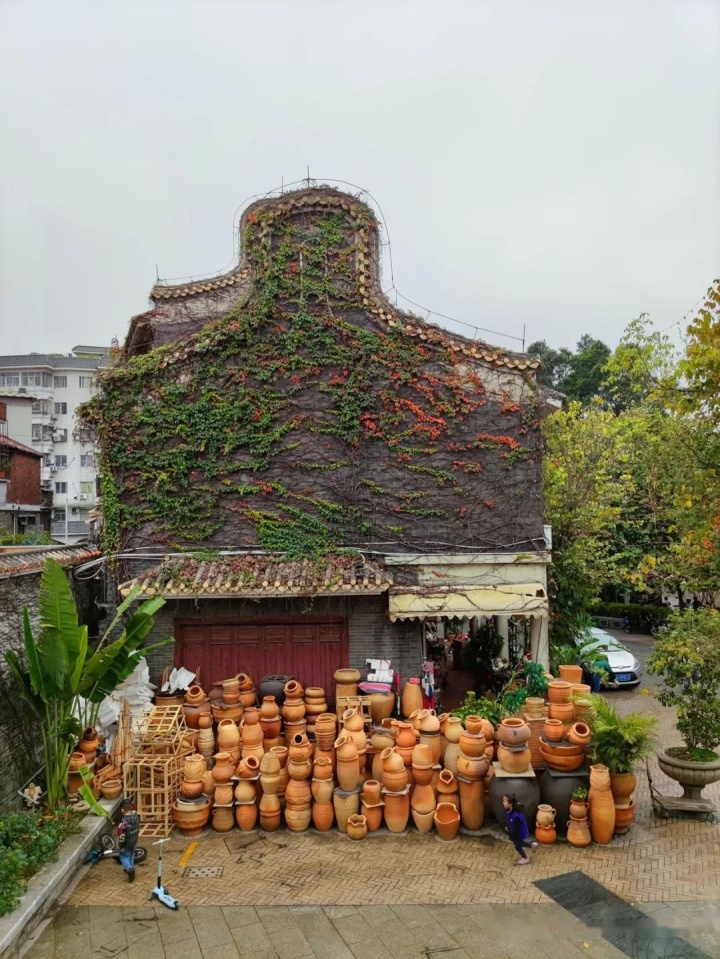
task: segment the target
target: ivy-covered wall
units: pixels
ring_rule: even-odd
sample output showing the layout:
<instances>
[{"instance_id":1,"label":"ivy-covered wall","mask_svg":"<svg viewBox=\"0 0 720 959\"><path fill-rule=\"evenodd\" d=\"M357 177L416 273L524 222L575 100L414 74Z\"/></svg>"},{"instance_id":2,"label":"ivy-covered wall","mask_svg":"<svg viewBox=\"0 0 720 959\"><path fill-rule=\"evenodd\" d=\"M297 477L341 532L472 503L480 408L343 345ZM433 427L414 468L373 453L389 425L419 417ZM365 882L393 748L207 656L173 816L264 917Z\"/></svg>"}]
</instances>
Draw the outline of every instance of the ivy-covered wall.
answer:
<instances>
[{"instance_id":1,"label":"ivy-covered wall","mask_svg":"<svg viewBox=\"0 0 720 959\"><path fill-rule=\"evenodd\" d=\"M256 203L245 212L241 225L243 258L235 272L208 284L154 290L156 309L134 320L125 350L100 380L99 394L82 410L85 424L95 431L101 454L104 550L161 545L170 548L262 548L296 556L315 555L336 546L355 546L387 553L402 551L522 551L543 544L538 396L531 359L446 333L392 307L381 294L378 271L378 225L370 208L341 192L319 188Z\"/></svg>"}]
</instances>

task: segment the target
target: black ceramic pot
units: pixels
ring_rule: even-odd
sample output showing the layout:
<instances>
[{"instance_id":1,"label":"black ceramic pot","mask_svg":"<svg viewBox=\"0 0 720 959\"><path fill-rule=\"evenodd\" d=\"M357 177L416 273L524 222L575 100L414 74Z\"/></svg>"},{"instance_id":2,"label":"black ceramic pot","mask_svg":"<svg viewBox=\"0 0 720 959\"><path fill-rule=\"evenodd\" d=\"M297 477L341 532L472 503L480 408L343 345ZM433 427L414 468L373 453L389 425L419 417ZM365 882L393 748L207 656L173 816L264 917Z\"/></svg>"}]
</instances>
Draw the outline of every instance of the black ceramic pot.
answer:
<instances>
[{"instance_id":1,"label":"black ceramic pot","mask_svg":"<svg viewBox=\"0 0 720 959\"><path fill-rule=\"evenodd\" d=\"M536 778L523 776L517 777L499 777L495 774L490 781L489 788L489 799L496 822L503 828L506 824L506 815L502 802L503 795L514 794L521 805L521 810L527 822L530 832L534 833L537 810L540 800L540 789Z\"/></svg>"},{"instance_id":2,"label":"black ceramic pot","mask_svg":"<svg viewBox=\"0 0 720 959\"><path fill-rule=\"evenodd\" d=\"M277 704L281 708L284 702L285 697L284 692L284 687L286 683L295 678L293 675L268 675L263 678L258 690L258 701L262 702L263 698L267 696L274 696Z\"/></svg>"},{"instance_id":3,"label":"black ceramic pot","mask_svg":"<svg viewBox=\"0 0 720 959\"><path fill-rule=\"evenodd\" d=\"M572 793L575 789L580 787L589 790L589 774L587 770L582 768L569 773L548 769L544 771L540 784L541 801L550 805L556 809L556 830L564 834L567 830L567 824L570 818L569 810Z\"/></svg>"}]
</instances>

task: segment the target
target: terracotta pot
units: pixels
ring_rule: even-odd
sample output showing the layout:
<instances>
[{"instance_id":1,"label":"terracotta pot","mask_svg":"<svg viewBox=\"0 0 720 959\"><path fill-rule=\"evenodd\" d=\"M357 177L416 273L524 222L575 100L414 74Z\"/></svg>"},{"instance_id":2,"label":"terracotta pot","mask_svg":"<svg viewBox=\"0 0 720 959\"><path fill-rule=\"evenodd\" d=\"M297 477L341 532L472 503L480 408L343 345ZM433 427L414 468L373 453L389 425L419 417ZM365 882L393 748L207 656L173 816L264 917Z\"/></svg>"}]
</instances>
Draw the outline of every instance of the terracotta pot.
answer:
<instances>
[{"instance_id":1,"label":"terracotta pot","mask_svg":"<svg viewBox=\"0 0 720 959\"><path fill-rule=\"evenodd\" d=\"M364 721L358 707L348 708L343 714L342 719L344 728L351 732L364 731Z\"/></svg>"},{"instance_id":2,"label":"terracotta pot","mask_svg":"<svg viewBox=\"0 0 720 959\"><path fill-rule=\"evenodd\" d=\"M234 816L232 807L223 807L215 805L212 811L212 826L215 831L222 832L226 832L231 830L235 824Z\"/></svg>"},{"instance_id":3,"label":"terracotta pot","mask_svg":"<svg viewBox=\"0 0 720 959\"><path fill-rule=\"evenodd\" d=\"M463 778L458 781L461 819L463 825L466 829L476 831L482 828L485 818L485 782L481 780L469 781Z\"/></svg>"},{"instance_id":4,"label":"terracotta pot","mask_svg":"<svg viewBox=\"0 0 720 959\"><path fill-rule=\"evenodd\" d=\"M184 704L182 708L186 726L190 729L199 729L199 724L200 716L204 714L212 714L212 705L209 701L205 701L198 704Z\"/></svg>"},{"instance_id":5,"label":"terracotta pot","mask_svg":"<svg viewBox=\"0 0 720 959\"><path fill-rule=\"evenodd\" d=\"M553 825L555 821L556 811L553 807L548 804L539 804L536 816L536 824L542 826L549 826Z\"/></svg>"},{"instance_id":6,"label":"terracotta pot","mask_svg":"<svg viewBox=\"0 0 720 959\"><path fill-rule=\"evenodd\" d=\"M576 755L566 755L556 752L551 752L545 744L541 741L539 747L540 756L548 767L560 771L569 772L573 771L583 765L585 758L583 751Z\"/></svg>"},{"instance_id":7,"label":"terracotta pot","mask_svg":"<svg viewBox=\"0 0 720 959\"><path fill-rule=\"evenodd\" d=\"M253 779L260 774L260 759L254 756L246 756L239 762L237 769L237 774L240 778L249 779Z\"/></svg>"},{"instance_id":8,"label":"terracotta pot","mask_svg":"<svg viewBox=\"0 0 720 959\"><path fill-rule=\"evenodd\" d=\"M615 804L610 788L610 779L609 772L606 766L598 764L590 767L590 788L588 796L590 830L594 841L599 844L608 844L612 839L615 823Z\"/></svg>"},{"instance_id":9,"label":"terracotta pot","mask_svg":"<svg viewBox=\"0 0 720 959\"><path fill-rule=\"evenodd\" d=\"M575 717L574 707L572 703L550 703L548 710L548 716L553 719L557 719L566 725L572 723Z\"/></svg>"},{"instance_id":10,"label":"terracotta pot","mask_svg":"<svg viewBox=\"0 0 720 959\"><path fill-rule=\"evenodd\" d=\"M557 833L555 825L551 824L552 825L536 825L535 832L535 838L537 842L544 845L548 845L554 843L557 838Z\"/></svg>"},{"instance_id":11,"label":"terracotta pot","mask_svg":"<svg viewBox=\"0 0 720 959\"><path fill-rule=\"evenodd\" d=\"M636 777L634 773L610 773L610 787L616 805L625 805L629 803L636 787Z\"/></svg>"},{"instance_id":12,"label":"terracotta pot","mask_svg":"<svg viewBox=\"0 0 720 959\"><path fill-rule=\"evenodd\" d=\"M588 802L572 799L571 798L569 809L570 815L572 819L581 820L586 820L588 816Z\"/></svg>"},{"instance_id":13,"label":"terracotta pot","mask_svg":"<svg viewBox=\"0 0 720 959\"><path fill-rule=\"evenodd\" d=\"M287 682L284 687L284 693L286 701L289 699L291 700L302 699L304 691L302 686L298 681L293 679Z\"/></svg>"},{"instance_id":14,"label":"terracotta pot","mask_svg":"<svg viewBox=\"0 0 720 959\"><path fill-rule=\"evenodd\" d=\"M558 704L569 703L571 695L571 683L565 680L553 680L548 683L547 698L550 704Z\"/></svg>"},{"instance_id":15,"label":"terracotta pot","mask_svg":"<svg viewBox=\"0 0 720 959\"><path fill-rule=\"evenodd\" d=\"M592 840L587 820L582 820L572 819L568 822L567 835L568 842L575 847L585 847L589 846Z\"/></svg>"},{"instance_id":16,"label":"terracotta pot","mask_svg":"<svg viewBox=\"0 0 720 959\"><path fill-rule=\"evenodd\" d=\"M367 824L368 832L374 832L378 830L382 824L383 819L384 802L369 804L361 801L360 812L365 817Z\"/></svg>"},{"instance_id":17,"label":"terracotta pot","mask_svg":"<svg viewBox=\"0 0 720 959\"><path fill-rule=\"evenodd\" d=\"M253 688L244 691L241 689L239 696L239 701L243 708L254 708L257 701L257 691Z\"/></svg>"},{"instance_id":18,"label":"terracotta pot","mask_svg":"<svg viewBox=\"0 0 720 959\"><path fill-rule=\"evenodd\" d=\"M235 820L240 830L245 831L250 831L254 829L257 823L258 817L258 804L256 800L251 802L239 803L235 808Z\"/></svg>"},{"instance_id":19,"label":"terracotta pot","mask_svg":"<svg viewBox=\"0 0 720 959\"><path fill-rule=\"evenodd\" d=\"M322 780L313 779L311 783L311 790L312 796L316 804L326 804L332 802L334 789L334 783L332 779Z\"/></svg>"},{"instance_id":20,"label":"terracotta pot","mask_svg":"<svg viewBox=\"0 0 720 959\"><path fill-rule=\"evenodd\" d=\"M234 796L233 784L230 782L225 783L217 783L214 798L216 804L224 806L232 804Z\"/></svg>"},{"instance_id":21,"label":"terracotta pot","mask_svg":"<svg viewBox=\"0 0 720 959\"><path fill-rule=\"evenodd\" d=\"M362 815L358 814L354 814L348 818L347 827L347 834L349 838L355 841L360 841L366 837L368 830L366 818Z\"/></svg>"},{"instance_id":22,"label":"terracotta pot","mask_svg":"<svg viewBox=\"0 0 720 959\"><path fill-rule=\"evenodd\" d=\"M207 770L203 776L202 785L202 792L209 797L213 797L216 787L215 780L213 779L211 771Z\"/></svg>"},{"instance_id":23,"label":"terracotta pot","mask_svg":"<svg viewBox=\"0 0 720 959\"><path fill-rule=\"evenodd\" d=\"M201 730L207 730L212 729L213 723L213 718L211 713L204 713L199 716L198 721L198 728Z\"/></svg>"},{"instance_id":24,"label":"terracotta pot","mask_svg":"<svg viewBox=\"0 0 720 959\"><path fill-rule=\"evenodd\" d=\"M461 751L459 743L448 742L443 760L445 768L457 775L458 770L458 759L461 755Z\"/></svg>"},{"instance_id":25,"label":"terracotta pot","mask_svg":"<svg viewBox=\"0 0 720 959\"><path fill-rule=\"evenodd\" d=\"M615 823L614 830L615 834L622 835L628 832L631 826L634 822L635 814L635 803L631 800L629 803L620 805L618 804L615 805Z\"/></svg>"},{"instance_id":26,"label":"terracotta pot","mask_svg":"<svg viewBox=\"0 0 720 959\"><path fill-rule=\"evenodd\" d=\"M240 779L235 785L234 796L237 801L243 803L254 802L258 797L256 782L252 780Z\"/></svg>"},{"instance_id":27,"label":"terracotta pot","mask_svg":"<svg viewBox=\"0 0 720 959\"><path fill-rule=\"evenodd\" d=\"M548 741L555 742L559 742L564 738L565 732L563 723L559 719L549 718L545 721L543 728L543 735Z\"/></svg>"},{"instance_id":28,"label":"terracotta pot","mask_svg":"<svg viewBox=\"0 0 720 959\"><path fill-rule=\"evenodd\" d=\"M428 813L435 810L437 803L435 793L431 785L416 785L412 792L411 801L411 809L416 810L420 813Z\"/></svg>"},{"instance_id":29,"label":"terracotta pot","mask_svg":"<svg viewBox=\"0 0 720 959\"><path fill-rule=\"evenodd\" d=\"M313 778L320 780L333 779L333 765L331 759L324 757L319 757L315 759L313 767Z\"/></svg>"},{"instance_id":30,"label":"terracotta pot","mask_svg":"<svg viewBox=\"0 0 720 959\"><path fill-rule=\"evenodd\" d=\"M521 719L510 717L502 721L499 726L497 732L497 740L506 746L522 746L529 740L531 733L530 727Z\"/></svg>"},{"instance_id":31,"label":"terracotta pot","mask_svg":"<svg viewBox=\"0 0 720 959\"><path fill-rule=\"evenodd\" d=\"M188 781L202 781L204 775L206 771L206 759L200 754L193 754L186 757L184 761L183 772L183 778Z\"/></svg>"},{"instance_id":32,"label":"terracotta pot","mask_svg":"<svg viewBox=\"0 0 720 959\"><path fill-rule=\"evenodd\" d=\"M486 774L490 766L490 761L487 755L483 755L478 757L468 757L461 753L458 757L457 762L457 774L471 780L475 780L482 779Z\"/></svg>"},{"instance_id":33,"label":"terracotta pot","mask_svg":"<svg viewBox=\"0 0 720 959\"><path fill-rule=\"evenodd\" d=\"M419 678L414 677L408 679L403 689L401 699L401 709L403 716L408 717L416 710L423 708L422 692Z\"/></svg>"},{"instance_id":34,"label":"terracotta pot","mask_svg":"<svg viewBox=\"0 0 720 959\"><path fill-rule=\"evenodd\" d=\"M286 768L291 780L305 781L310 779L312 774L312 763L307 759L295 761L291 757L288 762Z\"/></svg>"},{"instance_id":35,"label":"terracotta pot","mask_svg":"<svg viewBox=\"0 0 720 959\"><path fill-rule=\"evenodd\" d=\"M288 782L285 792L285 798L287 805L293 808L309 808L312 800L311 784L307 781L290 779Z\"/></svg>"},{"instance_id":36,"label":"terracotta pot","mask_svg":"<svg viewBox=\"0 0 720 959\"><path fill-rule=\"evenodd\" d=\"M560 665L559 667L560 679L568 682L571 684L578 684L582 683L582 678L583 674L582 667L578 665Z\"/></svg>"},{"instance_id":37,"label":"terracotta pot","mask_svg":"<svg viewBox=\"0 0 720 959\"><path fill-rule=\"evenodd\" d=\"M461 734L459 743L461 751L465 756L474 757L478 757L484 755L487 746L487 742L485 738L482 734L472 734L466 731Z\"/></svg>"},{"instance_id":38,"label":"terracotta pot","mask_svg":"<svg viewBox=\"0 0 720 959\"><path fill-rule=\"evenodd\" d=\"M456 838L460 824L460 814L454 805L450 803L440 802L437 806L434 816L435 825L439 836L445 841L451 841Z\"/></svg>"},{"instance_id":39,"label":"terracotta pot","mask_svg":"<svg viewBox=\"0 0 720 959\"><path fill-rule=\"evenodd\" d=\"M273 746L270 750L273 754L277 756L281 769L285 768L288 758L288 748L285 746Z\"/></svg>"},{"instance_id":40,"label":"terracotta pot","mask_svg":"<svg viewBox=\"0 0 720 959\"><path fill-rule=\"evenodd\" d=\"M85 753L90 752L96 752L99 746L100 742L98 734L94 726L89 726L84 729L79 742L79 750Z\"/></svg>"},{"instance_id":41,"label":"terracotta pot","mask_svg":"<svg viewBox=\"0 0 720 959\"><path fill-rule=\"evenodd\" d=\"M374 806L381 802L381 795L382 785L379 781L373 780L367 780L362 787L363 800L366 804Z\"/></svg>"},{"instance_id":42,"label":"terracotta pot","mask_svg":"<svg viewBox=\"0 0 720 959\"><path fill-rule=\"evenodd\" d=\"M187 690L185 694L185 702L189 705L198 705L204 703L206 699L205 691L197 684L192 684Z\"/></svg>"},{"instance_id":43,"label":"terracotta pot","mask_svg":"<svg viewBox=\"0 0 720 959\"><path fill-rule=\"evenodd\" d=\"M188 799L193 799L198 798L204 793L204 784L202 779L198 781L194 781L183 780L180 787L180 792L182 796ZM105 796L105 798L111 798L109 797Z\"/></svg>"},{"instance_id":44,"label":"terracotta pot","mask_svg":"<svg viewBox=\"0 0 720 959\"><path fill-rule=\"evenodd\" d=\"M585 747L589 745L591 738L591 732L590 728L586 723L580 722L575 722L570 727L567 736L568 741L573 744Z\"/></svg>"},{"instance_id":45,"label":"terracotta pot","mask_svg":"<svg viewBox=\"0 0 720 959\"><path fill-rule=\"evenodd\" d=\"M263 794L260 799L259 804L259 812L262 814L274 813L280 811L280 802L277 795L267 794Z\"/></svg>"},{"instance_id":46,"label":"terracotta pot","mask_svg":"<svg viewBox=\"0 0 720 959\"><path fill-rule=\"evenodd\" d=\"M212 770L212 776L216 783L222 783L229 782L235 771L234 765L228 752L222 751L215 754L215 764Z\"/></svg>"},{"instance_id":47,"label":"terracotta pot","mask_svg":"<svg viewBox=\"0 0 720 959\"><path fill-rule=\"evenodd\" d=\"M461 719L459 717L449 716L444 731L444 735L448 744L455 744L459 743L461 734L463 730Z\"/></svg>"},{"instance_id":48,"label":"terracotta pot","mask_svg":"<svg viewBox=\"0 0 720 959\"><path fill-rule=\"evenodd\" d=\"M122 782L118 779L106 779L101 784L100 788L104 799L111 801L117 799L121 794L123 790Z\"/></svg>"},{"instance_id":49,"label":"terracotta pot","mask_svg":"<svg viewBox=\"0 0 720 959\"><path fill-rule=\"evenodd\" d=\"M82 766L86 765L86 758L84 753L78 751L71 754L69 765L69 772L77 772ZM203 761L203 768L204 766L204 759Z\"/></svg>"},{"instance_id":50,"label":"terracotta pot","mask_svg":"<svg viewBox=\"0 0 720 959\"><path fill-rule=\"evenodd\" d=\"M210 706L211 713L215 721L218 722L222 719L232 719L236 724L240 722L245 708L241 705L229 706L223 703L209 702L206 704ZM188 710L197 709L202 710L203 706L198 707L183 707L183 711L185 715L186 724L188 724Z\"/></svg>"},{"instance_id":51,"label":"terracotta pot","mask_svg":"<svg viewBox=\"0 0 720 959\"><path fill-rule=\"evenodd\" d=\"M564 758L580 756L584 757L586 749L585 745L578 745L567 741L546 743L542 738L539 745L541 745L545 754L549 756Z\"/></svg>"},{"instance_id":52,"label":"terracotta pot","mask_svg":"<svg viewBox=\"0 0 720 959\"><path fill-rule=\"evenodd\" d=\"M421 733L440 733L440 721L433 710L423 709L420 713L418 718L419 720L418 726Z\"/></svg>"},{"instance_id":53,"label":"terracotta pot","mask_svg":"<svg viewBox=\"0 0 720 959\"><path fill-rule=\"evenodd\" d=\"M346 684L350 684L359 682L361 678L361 674L357 669L349 668L340 668L334 674L334 679L336 683Z\"/></svg>"},{"instance_id":54,"label":"terracotta pot","mask_svg":"<svg viewBox=\"0 0 720 959\"><path fill-rule=\"evenodd\" d=\"M545 702L543 698L537 697L527 697L525 704L525 711L527 716L531 718L542 718L545 714Z\"/></svg>"},{"instance_id":55,"label":"terracotta pot","mask_svg":"<svg viewBox=\"0 0 720 959\"><path fill-rule=\"evenodd\" d=\"M203 756L205 760L210 760L214 754L218 749L215 742L215 737L211 728L201 729L198 734L196 748L198 753ZM201 720L206 717L200 716Z\"/></svg>"},{"instance_id":56,"label":"terracotta pot","mask_svg":"<svg viewBox=\"0 0 720 959\"><path fill-rule=\"evenodd\" d=\"M514 752L502 745L498 746L498 760L502 768L507 772L517 774L526 772L531 762L531 752L528 748Z\"/></svg>"},{"instance_id":57,"label":"terracotta pot","mask_svg":"<svg viewBox=\"0 0 720 959\"><path fill-rule=\"evenodd\" d=\"M313 746L309 741L305 732L294 733L288 743L289 756L289 760L294 761L311 760L313 756Z\"/></svg>"},{"instance_id":58,"label":"terracotta pot","mask_svg":"<svg viewBox=\"0 0 720 959\"><path fill-rule=\"evenodd\" d=\"M223 691L223 702L228 705L237 705L240 701L240 692L229 692Z\"/></svg>"},{"instance_id":59,"label":"terracotta pot","mask_svg":"<svg viewBox=\"0 0 720 959\"><path fill-rule=\"evenodd\" d=\"M384 811L385 822L389 832L398 833L402 832L406 829L410 813L410 801L409 791L400 793L384 792L384 800L385 804Z\"/></svg>"},{"instance_id":60,"label":"terracotta pot","mask_svg":"<svg viewBox=\"0 0 720 959\"><path fill-rule=\"evenodd\" d=\"M208 694L208 699L213 703L219 702L222 698L223 690L223 685L222 681L218 681L213 683L211 688Z\"/></svg>"},{"instance_id":61,"label":"terracotta pot","mask_svg":"<svg viewBox=\"0 0 720 959\"><path fill-rule=\"evenodd\" d=\"M233 677L222 681L222 685L223 693L230 692L235 692L239 691L239 680L235 677Z\"/></svg>"},{"instance_id":62,"label":"terracotta pot","mask_svg":"<svg viewBox=\"0 0 720 959\"><path fill-rule=\"evenodd\" d=\"M293 832L297 833L305 831L309 827L312 817L311 807L302 810L287 807L285 810L285 819L288 829Z\"/></svg>"},{"instance_id":63,"label":"terracotta pot","mask_svg":"<svg viewBox=\"0 0 720 959\"><path fill-rule=\"evenodd\" d=\"M382 763L384 771L388 771L399 772L405 768L404 760L397 747L384 749L381 755Z\"/></svg>"},{"instance_id":64,"label":"terracotta pot","mask_svg":"<svg viewBox=\"0 0 720 959\"><path fill-rule=\"evenodd\" d=\"M483 735L482 722L482 717L472 714L465 717L465 730L472 735Z\"/></svg>"},{"instance_id":65,"label":"terracotta pot","mask_svg":"<svg viewBox=\"0 0 720 959\"><path fill-rule=\"evenodd\" d=\"M274 696L264 696L260 708L260 719L275 720L279 717L280 711Z\"/></svg>"},{"instance_id":66,"label":"terracotta pot","mask_svg":"<svg viewBox=\"0 0 720 959\"><path fill-rule=\"evenodd\" d=\"M289 723L298 722L302 721L305 716L305 705L303 700L299 698L297 699L286 699L283 705L282 712L285 721Z\"/></svg>"},{"instance_id":67,"label":"terracotta pot","mask_svg":"<svg viewBox=\"0 0 720 959\"><path fill-rule=\"evenodd\" d=\"M421 731L419 739L419 744L423 745L430 748L432 756L432 765L440 763L442 754L442 739L439 731L431 733Z\"/></svg>"},{"instance_id":68,"label":"terracotta pot","mask_svg":"<svg viewBox=\"0 0 720 959\"><path fill-rule=\"evenodd\" d=\"M217 743L221 750L225 751L235 748L240 744L241 738L240 731L235 723L229 719L223 719L218 722L217 735Z\"/></svg>"},{"instance_id":69,"label":"terracotta pot","mask_svg":"<svg viewBox=\"0 0 720 959\"><path fill-rule=\"evenodd\" d=\"M315 828L320 832L327 832L332 828L334 821L334 808L332 802L327 801L325 802L315 802L312 807L312 818Z\"/></svg>"},{"instance_id":70,"label":"terracotta pot","mask_svg":"<svg viewBox=\"0 0 720 959\"><path fill-rule=\"evenodd\" d=\"M173 820L176 826L186 835L197 835L201 833L203 828L207 823L210 811L210 802L208 801L202 804L196 804L179 806L177 802L173 804L172 809Z\"/></svg>"},{"instance_id":71,"label":"terracotta pot","mask_svg":"<svg viewBox=\"0 0 720 959\"><path fill-rule=\"evenodd\" d=\"M395 793L402 791L408 784L409 779L407 769L403 764L402 770L393 770L383 769L382 778L383 787L390 792Z\"/></svg>"},{"instance_id":72,"label":"terracotta pot","mask_svg":"<svg viewBox=\"0 0 720 959\"><path fill-rule=\"evenodd\" d=\"M267 832L272 832L277 830L280 826L282 815L281 810L278 809L277 812L264 812L260 811L259 818L261 830L262 829Z\"/></svg>"},{"instance_id":73,"label":"terracotta pot","mask_svg":"<svg viewBox=\"0 0 720 959\"><path fill-rule=\"evenodd\" d=\"M339 831L343 833L347 833L347 823L350 816L358 813L359 807L359 791L347 792L341 789L335 789L333 796L333 801L334 809Z\"/></svg>"},{"instance_id":74,"label":"terracotta pot","mask_svg":"<svg viewBox=\"0 0 720 959\"><path fill-rule=\"evenodd\" d=\"M435 760L432 748L427 744L419 743L413 748L412 757L412 765L422 767L435 765L436 760Z\"/></svg>"},{"instance_id":75,"label":"terracotta pot","mask_svg":"<svg viewBox=\"0 0 720 959\"><path fill-rule=\"evenodd\" d=\"M411 807L411 815L418 832L426 834L431 832L434 827L434 809L427 813L420 813L415 809Z\"/></svg>"},{"instance_id":76,"label":"terracotta pot","mask_svg":"<svg viewBox=\"0 0 720 959\"><path fill-rule=\"evenodd\" d=\"M433 766L427 766L417 767L413 764L410 768L409 777L411 777L414 784L419 786L432 784L433 780Z\"/></svg>"},{"instance_id":77,"label":"terracotta pot","mask_svg":"<svg viewBox=\"0 0 720 959\"><path fill-rule=\"evenodd\" d=\"M383 719L392 715L395 702L395 694L391 692L375 692L370 694L370 705L371 715L373 723L380 723Z\"/></svg>"},{"instance_id":78,"label":"terracotta pot","mask_svg":"<svg viewBox=\"0 0 720 959\"><path fill-rule=\"evenodd\" d=\"M406 722L393 722L393 728L396 747L413 749L418 740L411 723Z\"/></svg>"},{"instance_id":79,"label":"terracotta pot","mask_svg":"<svg viewBox=\"0 0 720 959\"><path fill-rule=\"evenodd\" d=\"M247 674L241 672L234 678L237 680L239 691L244 692L250 690L254 690L254 683L252 678Z\"/></svg>"}]
</instances>

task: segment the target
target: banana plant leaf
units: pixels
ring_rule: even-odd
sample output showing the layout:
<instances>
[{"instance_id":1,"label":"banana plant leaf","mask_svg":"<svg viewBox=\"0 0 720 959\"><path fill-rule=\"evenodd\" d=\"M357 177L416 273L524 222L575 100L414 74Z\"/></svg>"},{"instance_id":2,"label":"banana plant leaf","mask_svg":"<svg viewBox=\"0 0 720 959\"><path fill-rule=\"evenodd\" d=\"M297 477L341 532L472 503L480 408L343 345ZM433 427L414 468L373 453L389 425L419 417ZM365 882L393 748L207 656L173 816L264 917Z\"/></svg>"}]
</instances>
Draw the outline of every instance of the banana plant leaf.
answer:
<instances>
[{"instance_id":1,"label":"banana plant leaf","mask_svg":"<svg viewBox=\"0 0 720 959\"><path fill-rule=\"evenodd\" d=\"M70 676L76 669L80 640L76 606L63 569L56 560L48 559L43 566L39 599L40 628L38 646L38 655L46 680L46 685L61 697L68 690Z\"/></svg>"}]
</instances>

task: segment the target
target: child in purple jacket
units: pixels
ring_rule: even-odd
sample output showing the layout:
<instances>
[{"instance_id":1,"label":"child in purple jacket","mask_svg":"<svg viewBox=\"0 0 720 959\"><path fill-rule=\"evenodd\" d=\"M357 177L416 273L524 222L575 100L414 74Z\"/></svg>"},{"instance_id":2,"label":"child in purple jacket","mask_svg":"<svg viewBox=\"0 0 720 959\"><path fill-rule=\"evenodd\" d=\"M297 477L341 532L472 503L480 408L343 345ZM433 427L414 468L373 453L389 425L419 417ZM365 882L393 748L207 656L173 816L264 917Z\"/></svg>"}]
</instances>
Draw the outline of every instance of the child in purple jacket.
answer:
<instances>
[{"instance_id":1,"label":"child in purple jacket","mask_svg":"<svg viewBox=\"0 0 720 959\"><path fill-rule=\"evenodd\" d=\"M508 833L519 855L518 865L526 865L531 861L524 850L528 849L536 850L538 846L537 842L528 843L529 831L528 826L524 816L520 810L520 805L514 794L503 795L503 806L506 813Z\"/></svg>"}]
</instances>

